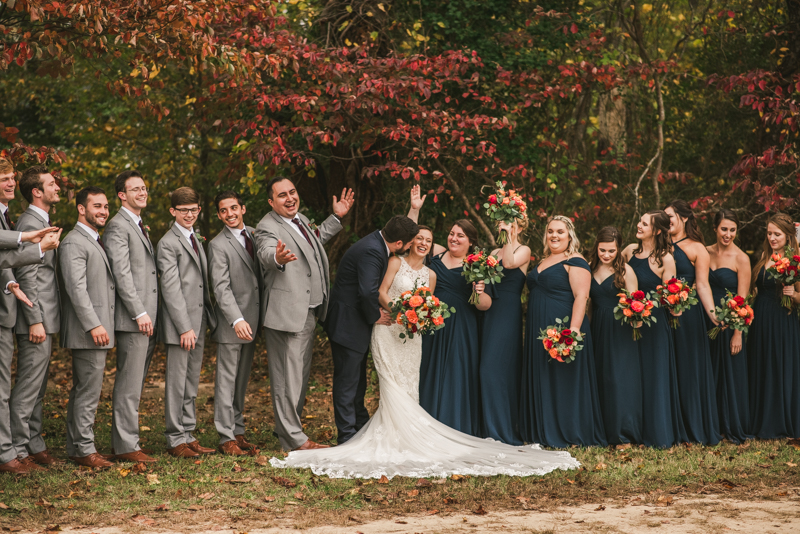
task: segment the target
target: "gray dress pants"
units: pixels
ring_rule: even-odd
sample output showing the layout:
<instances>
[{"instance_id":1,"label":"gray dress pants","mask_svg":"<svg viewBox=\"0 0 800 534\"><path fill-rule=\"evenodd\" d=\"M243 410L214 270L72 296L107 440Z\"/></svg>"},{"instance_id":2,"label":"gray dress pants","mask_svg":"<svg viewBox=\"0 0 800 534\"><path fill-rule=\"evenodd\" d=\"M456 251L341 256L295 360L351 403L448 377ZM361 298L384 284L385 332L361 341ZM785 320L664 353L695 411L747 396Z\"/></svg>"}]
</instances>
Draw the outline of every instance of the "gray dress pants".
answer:
<instances>
[{"instance_id":1,"label":"gray dress pants","mask_svg":"<svg viewBox=\"0 0 800 534\"><path fill-rule=\"evenodd\" d=\"M215 389L215 402L214 421L220 440L220 444L235 440L235 435L245 435L245 430L243 413L247 386L249 381L255 349L255 341L244 344L237 344L219 343L216 366Z\"/></svg>"},{"instance_id":2,"label":"gray dress pants","mask_svg":"<svg viewBox=\"0 0 800 534\"><path fill-rule=\"evenodd\" d=\"M9 462L17 457L16 450L12 443L11 420L9 400L11 389L11 367L14 349L14 335L11 328L0 327L0 465Z\"/></svg>"},{"instance_id":3,"label":"gray dress pants","mask_svg":"<svg viewBox=\"0 0 800 534\"><path fill-rule=\"evenodd\" d=\"M96 413L102 390L107 353L108 349L72 349L73 383L69 396L67 415L67 435L66 450L68 457L84 457L96 452L93 429Z\"/></svg>"},{"instance_id":4,"label":"gray dress pants","mask_svg":"<svg viewBox=\"0 0 800 534\"><path fill-rule=\"evenodd\" d=\"M113 393L112 410L112 446L116 454L124 454L140 450L139 441L139 407L145 380L156 342L156 335L146 336L139 332L125 332L117 331L115 335L117 344L117 369Z\"/></svg>"},{"instance_id":5,"label":"gray dress pants","mask_svg":"<svg viewBox=\"0 0 800 534\"><path fill-rule=\"evenodd\" d=\"M167 344L166 349L167 353L165 381L165 418L166 422L165 435L168 448L172 449L183 443L189 443L197 440L192 434L196 427L196 412L195 401L197 396L203 357L203 352L206 323L204 318L194 349L189 351L185 350L179 345Z\"/></svg>"},{"instance_id":6,"label":"gray dress pants","mask_svg":"<svg viewBox=\"0 0 800 534\"><path fill-rule=\"evenodd\" d=\"M18 353L16 381L10 397L10 401L12 441L18 457L23 457L45 451L47 447L42 436L43 426L43 400L46 391L52 347L53 335L48 333L44 342L37 344L30 342L27 334L17 334Z\"/></svg>"}]
</instances>

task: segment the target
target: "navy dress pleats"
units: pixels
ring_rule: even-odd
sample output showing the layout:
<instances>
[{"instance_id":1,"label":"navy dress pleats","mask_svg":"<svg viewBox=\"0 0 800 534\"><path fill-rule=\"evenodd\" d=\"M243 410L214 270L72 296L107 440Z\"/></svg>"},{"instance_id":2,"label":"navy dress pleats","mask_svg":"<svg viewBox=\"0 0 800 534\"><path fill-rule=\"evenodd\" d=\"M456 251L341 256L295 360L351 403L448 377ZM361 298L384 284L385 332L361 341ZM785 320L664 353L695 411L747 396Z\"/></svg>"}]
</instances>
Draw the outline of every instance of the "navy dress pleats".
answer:
<instances>
[{"instance_id":1,"label":"navy dress pleats","mask_svg":"<svg viewBox=\"0 0 800 534\"><path fill-rule=\"evenodd\" d=\"M751 432L760 439L792 438L800 437L800 322L796 308L790 313L781 304L781 287L762 268L756 281L757 295L753 306L754 318L748 337L748 358Z\"/></svg>"},{"instance_id":2,"label":"navy dress pleats","mask_svg":"<svg viewBox=\"0 0 800 534\"><path fill-rule=\"evenodd\" d=\"M703 304L700 302L683 313L679 318L679 327L672 330L673 335L680 404L686 434L689 441L712 445L717 444L720 440L718 411L716 403L715 386L706 321L707 315L703 310ZM676 242L673 251L676 265L676 277L681 278L691 285L695 283L695 267Z\"/></svg>"},{"instance_id":3,"label":"navy dress pleats","mask_svg":"<svg viewBox=\"0 0 800 534\"><path fill-rule=\"evenodd\" d=\"M642 443L642 387L639 345L632 338L632 328L614 319L614 309L619 301L618 293L622 291L614 285L614 275L607 278L600 284L592 277L591 300L592 306L591 329L598 383L598 389L606 436L609 444Z\"/></svg>"},{"instance_id":4,"label":"navy dress pleats","mask_svg":"<svg viewBox=\"0 0 800 534\"><path fill-rule=\"evenodd\" d=\"M491 286L492 305L483 315L481 330L481 344L480 375L482 414L482 435L509 444L520 446L523 442L518 432L520 377L522 363L522 311L521 296L525 283L525 275L520 268L503 270L504 276L499 284Z\"/></svg>"},{"instance_id":5,"label":"navy dress pleats","mask_svg":"<svg viewBox=\"0 0 800 534\"><path fill-rule=\"evenodd\" d=\"M423 336L420 372L420 405L435 419L461 432L479 437L481 429L479 367L480 351L478 321L478 311L468 302L472 288L461 274L462 268L447 269L438 255L432 259L429 268L436 273L437 279L434 294L441 300L457 310L445 321L445 327L430 335Z\"/></svg>"},{"instance_id":6,"label":"navy dress pleats","mask_svg":"<svg viewBox=\"0 0 800 534\"><path fill-rule=\"evenodd\" d=\"M582 258L573 258L551 266L540 273L536 267L527 274L527 283L530 290L523 358L520 419L520 431L522 440L555 448L565 448L571 445L604 446L606 442L598 396L592 337L587 318L583 320L581 330L585 334L583 350L577 353L575 360L568 364L553 360L547 353L538 337L540 330L554 324L556 319L571 316L574 298L565 265L589 270L589 265Z\"/></svg>"},{"instance_id":7,"label":"navy dress pleats","mask_svg":"<svg viewBox=\"0 0 800 534\"><path fill-rule=\"evenodd\" d=\"M672 333L668 323L668 313L662 308L654 308L653 315L657 322L642 327L642 339L638 341L640 352L643 424L642 429L642 442L649 446L665 448L687 441L681 415ZM638 288L646 293L653 291L663 281L651 270L648 259L642 259L632 256L629 263L638 278Z\"/></svg>"}]
</instances>

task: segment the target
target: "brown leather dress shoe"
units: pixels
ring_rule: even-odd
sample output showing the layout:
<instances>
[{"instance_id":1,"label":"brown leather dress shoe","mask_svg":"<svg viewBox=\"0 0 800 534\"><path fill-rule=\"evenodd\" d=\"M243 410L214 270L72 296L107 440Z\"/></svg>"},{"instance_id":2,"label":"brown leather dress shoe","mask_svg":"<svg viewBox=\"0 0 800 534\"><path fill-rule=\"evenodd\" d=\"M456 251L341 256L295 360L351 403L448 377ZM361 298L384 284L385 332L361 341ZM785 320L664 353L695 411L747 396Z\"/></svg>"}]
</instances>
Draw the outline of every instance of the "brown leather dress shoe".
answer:
<instances>
[{"instance_id":1,"label":"brown leather dress shoe","mask_svg":"<svg viewBox=\"0 0 800 534\"><path fill-rule=\"evenodd\" d=\"M307 450L320 449L329 448L329 445L324 445L316 443L309 439L304 444L297 448L292 450Z\"/></svg>"},{"instance_id":2,"label":"brown leather dress shoe","mask_svg":"<svg viewBox=\"0 0 800 534\"><path fill-rule=\"evenodd\" d=\"M48 451L46 450L33 454L29 456L32 460L38 464L43 465L53 465L63 463L62 461L57 459L50 455Z\"/></svg>"},{"instance_id":3,"label":"brown leather dress shoe","mask_svg":"<svg viewBox=\"0 0 800 534\"><path fill-rule=\"evenodd\" d=\"M139 463L154 463L158 460L145 454L140 450L127 453L116 455L115 458L116 460L121 461Z\"/></svg>"},{"instance_id":4,"label":"brown leather dress shoe","mask_svg":"<svg viewBox=\"0 0 800 534\"><path fill-rule=\"evenodd\" d=\"M113 464L107 460L103 458L99 453L93 453L83 457L69 457L72 461L79 465L92 468L107 468L113 466Z\"/></svg>"},{"instance_id":5,"label":"brown leather dress shoe","mask_svg":"<svg viewBox=\"0 0 800 534\"><path fill-rule=\"evenodd\" d=\"M235 456L242 456L247 454L240 448L235 440L231 440L221 444L218 450L222 453L226 455Z\"/></svg>"},{"instance_id":6,"label":"brown leather dress shoe","mask_svg":"<svg viewBox=\"0 0 800 534\"><path fill-rule=\"evenodd\" d=\"M257 448L255 445L246 441L244 435L237 435L235 436L238 447L243 450L249 450Z\"/></svg>"},{"instance_id":7,"label":"brown leather dress shoe","mask_svg":"<svg viewBox=\"0 0 800 534\"><path fill-rule=\"evenodd\" d=\"M211 454L216 452L215 449L205 447L201 446L198 440L196 440L186 444L190 449L196 453L201 454Z\"/></svg>"},{"instance_id":8,"label":"brown leather dress shoe","mask_svg":"<svg viewBox=\"0 0 800 534\"><path fill-rule=\"evenodd\" d=\"M31 472L28 467L17 459L12 459L11 461L1 464L0 465L0 472L15 474L27 474Z\"/></svg>"},{"instance_id":9,"label":"brown leather dress shoe","mask_svg":"<svg viewBox=\"0 0 800 534\"><path fill-rule=\"evenodd\" d=\"M23 458L18 456L17 460L27 468L30 472L39 471L46 471L47 469L37 464L31 456L28 456Z\"/></svg>"},{"instance_id":10,"label":"brown leather dress shoe","mask_svg":"<svg viewBox=\"0 0 800 534\"><path fill-rule=\"evenodd\" d=\"M167 449L167 453L175 457L182 458L195 458L201 456L190 448L186 443L183 443L171 449Z\"/></svg>"}]
</instances>

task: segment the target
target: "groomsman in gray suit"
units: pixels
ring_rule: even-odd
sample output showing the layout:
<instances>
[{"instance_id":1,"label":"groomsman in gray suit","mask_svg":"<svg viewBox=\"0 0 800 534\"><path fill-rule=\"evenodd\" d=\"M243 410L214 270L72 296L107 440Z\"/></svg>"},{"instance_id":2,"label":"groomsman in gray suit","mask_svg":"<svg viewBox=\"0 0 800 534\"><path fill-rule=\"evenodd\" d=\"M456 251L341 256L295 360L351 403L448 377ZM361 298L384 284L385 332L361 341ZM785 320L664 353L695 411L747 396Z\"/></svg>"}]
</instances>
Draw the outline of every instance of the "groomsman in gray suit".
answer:
<instances>
[{"instance_id":1,"label":"groomsman in gray suit","mask_svg":"<svg viewBox=\"0 0 800 534\"><path fill-rule=\"evenodd\" d=\"M148 229L141 217L141 212L147 206L148 192L142 176L137 170L129 170L119 174L115 181L115 190L122 204L119 212L109 221L103 235L107 255L113 271L116 285L115 323L117 346L117 368L113 394L112 445L117 460L148 463L157 461L142 451L139 442L139 407L143 387L156 342L154 327L157 319L158 301L158 280L155 251L149 237Z\"/></svg>"},{"instance_id":2,"label":"groomsman in gray suit","mask_svg":"<svg viewBox=\"0 0 800 534\"><path fill-rule=\"evenodd\" d=\"M66 448L69 458L78 465L94 468L114 465L96 451L93 426L102 389L107 353L114 345L114 325L115 285L112 270L98 232L105 224L109 214L107 197L101 188L90 186L81 190L76 197L78 220L75 227L64 239L59 256L59 269L62 281L64 312L62 316L61 341L64 347L72 350L73 382L69 397L67 413L67 439Z\"/></svg>"},{"instance_id":3,"label":"groomsman in gray suit","mask_svg":"<svg viewBox=\"0 0 800 534\"><path fill-rule=\"evenodd\" d=\"M60 300L57 276L57 250L46 251L43 262L17 268L16 279L21 289L32 303L32 307L23 304L19 304L15 329L18 347L17 379L10 397L12 439L18 458L29 467L35 464L46 465L57 463L56 459L49 454L42 435L42 404L46 389L53 338L60 329ZM16 231L36 231L52 227L48 216L52 208L59 200L59 187L54 178L43 166L33 166L23 172L20 182L21 193L30 205L17 222Z\"/></svg>"},{"instance_id":4,"label":"groomsman in gray suit","mask_svg":"<svg viewBox=\"0 0 800 534\"><path fill-rule=\"evenodd\" d=\"M318 228L310 226L308 218L299 213L299 196L292 181L279 176L268 183L267 192L273 210L263 217L256 229L257 252L264 275L267 299L264 327L273 403L276 433L284 450L302 450L328 447L314 442L304 433L301 420L311 364L314 333L317 321L324 321L327 312L330 283L328 258L322 245L342 229L341 220L353 205L353 190L342 191L341 201L333 197L333 213Z\"/></svg>"},{"instance_id":5,"label":"groomsman in gray suit","mask_svg":"<svg viewBox=\"0 0 800 534\"><path fill-rule=\"evenodd\" d=\"M196 413L195 402L198 390L203 356L203 349L206 328L215 329L216 321L209 291L207 262L202 243L205 239L194 233L193 226L200 212L199 195L190 187L181 187L172 192L170 213L175 217L175 223L160 241L157 248L157 263L160 276L162 305L161 310L162 318L159 322L160 336L166 345L167 357L165 384L165 407L167 452L176 457L189 458L204 454L213 453L214 449L203 447L192 434L196 426Z\"/></svg>"},{"instance_id":6,"label":"groomsman in gray suit","mask_svg":"<svg viewBox=\"0 0 800 534\"><path fill-rule=\"evenodd\" d=\"M214 421L220 438L219 451L228 455L239 456L247 454L245 450L255 453L255 446L245 440L244 411L245 397L255 350L255 338L264 313L265 301L262 294L261 268L254 251L253 229L245 226L243 218L246 210L238 193L224 190L215 197L218 218L227 226L209 244L209 275L216 302L215 310L218 324L212 338L218 343L216 368Z\"/></svg>"}]
</instances>

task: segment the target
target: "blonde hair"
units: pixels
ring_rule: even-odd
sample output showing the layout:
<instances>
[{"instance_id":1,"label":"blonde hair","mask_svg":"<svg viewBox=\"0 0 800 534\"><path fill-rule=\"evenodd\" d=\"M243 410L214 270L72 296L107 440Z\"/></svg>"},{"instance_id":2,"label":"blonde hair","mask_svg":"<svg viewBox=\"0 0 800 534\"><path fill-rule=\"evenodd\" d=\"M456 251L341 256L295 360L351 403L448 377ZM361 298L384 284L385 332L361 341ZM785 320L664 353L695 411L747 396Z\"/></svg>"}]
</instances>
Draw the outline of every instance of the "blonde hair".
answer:
<instances>
[{"instance_id":1,"label":"blonde hair","mask_svg":"<svg viewBox=\"0 0 800 534\"><path fill-rule=\"evenodd\" d=\"M570 244L564 254L568 257L580 252L581 249L579 240L572 222L569 218L561 215L555 215L548 218L545 228L543 239L544 250L543 253L543 258L548 257L551 253L547 243L547 229L552 222L559 221L565 224L570 238Z\"/></svg>"},{"instance_id":2,"label":"blonde hair","mask_svg":"<svg viewBox=\"0 0 800 534\"><path fill-rule=\"evenodd\" d=\"M4 158L0 158L0 174L5 174L14 173L15 171L13 164L8 160Z\"/></svg>"}]
</instances>

